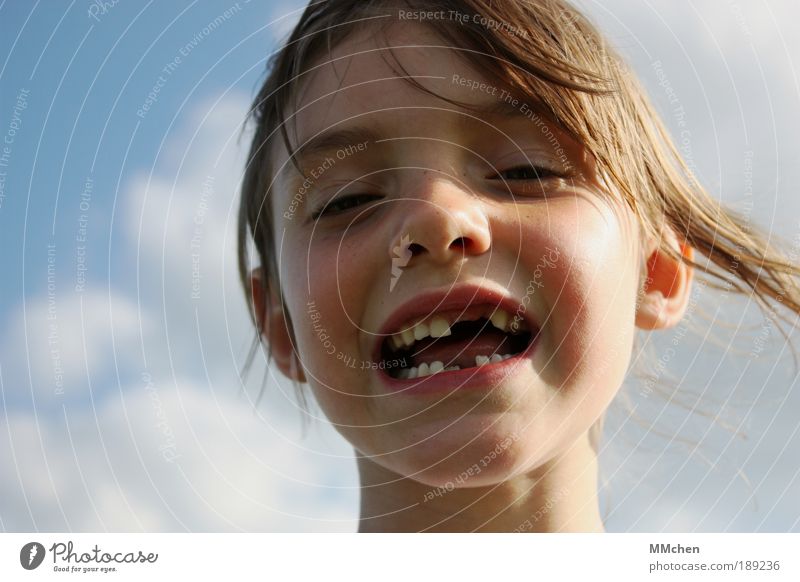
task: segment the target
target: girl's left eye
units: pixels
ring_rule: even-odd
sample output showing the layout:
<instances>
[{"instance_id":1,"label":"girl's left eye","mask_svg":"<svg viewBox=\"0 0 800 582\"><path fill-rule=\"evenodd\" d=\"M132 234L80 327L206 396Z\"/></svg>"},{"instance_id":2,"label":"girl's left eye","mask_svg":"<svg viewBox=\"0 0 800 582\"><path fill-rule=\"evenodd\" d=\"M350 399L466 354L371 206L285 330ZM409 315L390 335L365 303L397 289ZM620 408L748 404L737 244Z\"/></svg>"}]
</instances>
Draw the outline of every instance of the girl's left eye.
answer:
<instances>
[{"instance_id":1,"label":"girl's left eye","mask_svg":"<svg viewBox=\"0 0 800 582\"><path fill-rule=\"evenodd\" d=\"M352 194L338 197L328 202L322 207L312 213L311 218L316 220L322 217L338 215L370 202L381 198L381 196L370 194Z\"/></svg>"},{"instance_id":2,"label":"girl's left eye","mask_svg":"<svg viewBox=\"0 0 800 582\"><path fill-rule=\"evenodd\" d=\"M500 172L490 179L502 179L506 181L541 180L554 177L558 177L558 174L546 168L527 165L519 165Z\"/></svg>"}]
</instances>

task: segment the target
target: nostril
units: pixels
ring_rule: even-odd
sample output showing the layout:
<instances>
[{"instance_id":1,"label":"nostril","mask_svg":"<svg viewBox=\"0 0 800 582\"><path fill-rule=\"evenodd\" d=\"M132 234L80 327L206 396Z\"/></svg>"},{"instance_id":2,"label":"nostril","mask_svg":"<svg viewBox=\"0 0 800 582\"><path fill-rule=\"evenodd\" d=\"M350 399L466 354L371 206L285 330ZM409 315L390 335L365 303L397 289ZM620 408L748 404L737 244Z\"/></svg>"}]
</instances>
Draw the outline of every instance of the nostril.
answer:
<instances>
[{"instance_id":1,"label":"nostril","mask_svg":"<svg viewBox=\"0 0 800 582\"><path fill-rule=\"evenodd\" d=\"M464 237L459 237L450 244L450 248L456 250L464 250L469 246L469 241Z\"/></svg>"},{"instance_id":2,"label":"nostril","mask_svg":"<svg viewBox=\"0 0 800 582\"><path fill-rule=\"evenodd\" d=\"M417 256L423 253L425 249L422 245L415 243L413 243L409 245L408 250L411 252L412 256Z\"/></svg>"}]
</instances>

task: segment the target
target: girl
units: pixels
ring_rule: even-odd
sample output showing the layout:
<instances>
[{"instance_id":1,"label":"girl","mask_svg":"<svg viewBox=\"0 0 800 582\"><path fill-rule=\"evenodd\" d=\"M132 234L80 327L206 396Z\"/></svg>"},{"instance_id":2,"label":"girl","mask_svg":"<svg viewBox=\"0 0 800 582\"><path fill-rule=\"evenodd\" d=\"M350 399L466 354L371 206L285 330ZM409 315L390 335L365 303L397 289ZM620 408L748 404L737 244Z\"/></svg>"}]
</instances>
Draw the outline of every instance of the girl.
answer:
<instances>
[{"instance_id":1,"label":"girl","mask_svg":"<svg viewBox=\"0 0 800 582\"><path fill-rule=\"evenodd\" d=\"M596 30L565 1L541 0L496 3L485 0L383 1L332 0L310 3L284 48L273 57L270 74L252 107L256 128L243 187L239 227L240 271L261 340L284 375L309 386L328 418L355 449L362 491L360 531L603 531L597 500L597 450L604 412L621 386L630 361L636 331L674 327L686 310L694 274L719 281L723 286L800 313L799 269L716 204L693 178L636 82ZM246 249L251 235L261 267L251 271Z\"/></svg>"}]
</instances>

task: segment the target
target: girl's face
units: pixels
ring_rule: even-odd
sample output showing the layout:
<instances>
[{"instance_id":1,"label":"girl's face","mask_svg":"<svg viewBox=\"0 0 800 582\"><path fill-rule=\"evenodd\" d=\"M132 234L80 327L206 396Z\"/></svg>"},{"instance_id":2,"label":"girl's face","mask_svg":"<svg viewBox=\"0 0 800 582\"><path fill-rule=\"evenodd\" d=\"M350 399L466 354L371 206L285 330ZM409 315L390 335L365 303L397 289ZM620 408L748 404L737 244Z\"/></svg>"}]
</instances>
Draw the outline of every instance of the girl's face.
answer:
<instances>
[{"instance_id":1,"label":"girl's face","mask_svg":"<svg viewBox=\"0 0 800 582\"><path fill-rule=\"evenodd\" d=\"M405 71L435 95L417 89L399 76L391 55L367 34L344 41L313 73L303 78L296 117L298 156L305 179L280 155L272 208L281 287L295 336L294 348L313 392L328 418L362 455L399 475L437 486L469 472L467 486L489 485L541 466L580 439L603 412L623 381L631 353L640 261L637 225L629 212L601 190L590 156L549 121L534 113L535 104L495 87L453 49L418 47L444 44L423 26L410 25L389 30L385 38ZM459 108L434 95L476 105L482 113Z\"/></svg>"}]
</instances>

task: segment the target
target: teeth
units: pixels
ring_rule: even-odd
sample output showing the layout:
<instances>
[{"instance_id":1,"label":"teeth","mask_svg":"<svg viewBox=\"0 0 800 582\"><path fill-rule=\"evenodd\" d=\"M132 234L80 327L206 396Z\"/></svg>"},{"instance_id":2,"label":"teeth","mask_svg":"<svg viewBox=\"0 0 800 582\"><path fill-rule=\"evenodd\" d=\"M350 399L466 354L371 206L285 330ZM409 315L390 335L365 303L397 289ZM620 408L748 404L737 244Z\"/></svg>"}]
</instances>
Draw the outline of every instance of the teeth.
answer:
<instances>
[{"instance_id":1,"label":"teeth","mask_svg":"<svg viewBox=\"0 0 800 582\"><path fill-rule=\"evenodd\" d=\"M415 340L420 340L430 335L430 328L425 322L421 321L416 324L413 330L413 333Z\"/></svg>"},{"instance_id":2,"label":"teeth","mask_svg":"<svg viewBox=\"0 0 800 582\"><path fill-rule=\"evenodd\" d=\"M437 315L428 324L424 321L420 321L412 327L392 336L392 346L396 349L413 346L414 342L430 336L434 338L445 337L451 335L450 327L446 319Z\"/></svg>"},{"instance_id":3,"label":"teeth","mask_svg":"<svg viewBox=\"0 0 800 582\"><path fill-rule=\"evenodd\" d=\"M460 370L461 368L456 365L445 368L443 363L440 361L435 361L429 364L427 363L422 363L417 367L412 367L398 370L398 379L412 379L424 377L444 371Z\"/></svg>"},{"instance_id":4,"label":"teeth","mask_svg":"<svg viewBox=\"0 0 800 582\"><path fill-rule=\"evenodd\" d=\"M424 362L420 364L418 368L411 368L412 372L412 377L423 377L438 373L444 370L444 364L440 361L435 361L429 364ZM417 371L415 376L413 371Z\"/></svg>"},{"instance_id":5,"label":"teeth","mask_svg":"<svg viewBox=\"0 0 800 582\"><path fill-rule=\"evenodd\" d=\"M429 337L436 338L446 337L452 335L452 331L447 319L441 316L434 316L428 321L421 320L400 332L389 337L391 347L393 351L413 346L415 342ZM490 317L491 324L496 328L507 333L516 333L527 331L528 327L524 320L514 319L513 324L508 311L501 309L496 309Z\"/></svg>"},{"instance_id":6,"label":"teeth","mask_svg":"<svg viewBox=\"0 0 800 582\"><path fill-rule=\"evenodd\" d=\"M491 357L483 355L479 355L475 356L475 365L480 366L485 365L489 363L495 363L506 360L515 356L512 354L507 354L503 355L497 354L493 354Z\"/></svg>"},{"instance_id":7,"label":"teeth","mask_svg":"<svg viewBox=\"0 0 800 582\"><path fill-rule=\"evenodd\" d=\"M509 314L505 311L501 309L497 309L491 316L490 320L493 325L497 328L503 331L508 331Z\"/></svg>"},{"instance_id":8,"label":"teeth","mask_svg":"<svg viewBox=\"0 0 800 582\"><path fill-rule=\"evenodd\" d=\"M401 348L405 346L402 337L399 333L394 335L390 336L390 343L393 350L396 351Z\"/></svg>"},{"instance_id":9,"label":"teeth","mask_svg":"<svg viewBox=\"0 0 800 582\"><path fill-rule=\"evenodd\" d=\"M444 371L454 371L463 369L457 365L445 367L442 361L434 361L429 364L423 362L417 367L413 367L399 370L398 375L399 379L412 379L424 377ZM491 363L497 363L508 359L514 357L513 353L504 355L494 354L491 357L482 355L475 356L475 365L478 367Z\"/></svg>"},{"instance_id":10,"label":"teeth","mask_svg":"<svg viewBox=\"0 0 800 582\"><path fill-rule=\"evenodd\" d=\"M448 336L452 333L449 325L447 321L443 317L437 316L431 320L429 329L431 337L436 338Z\"/></svg>"}]
</instances>

